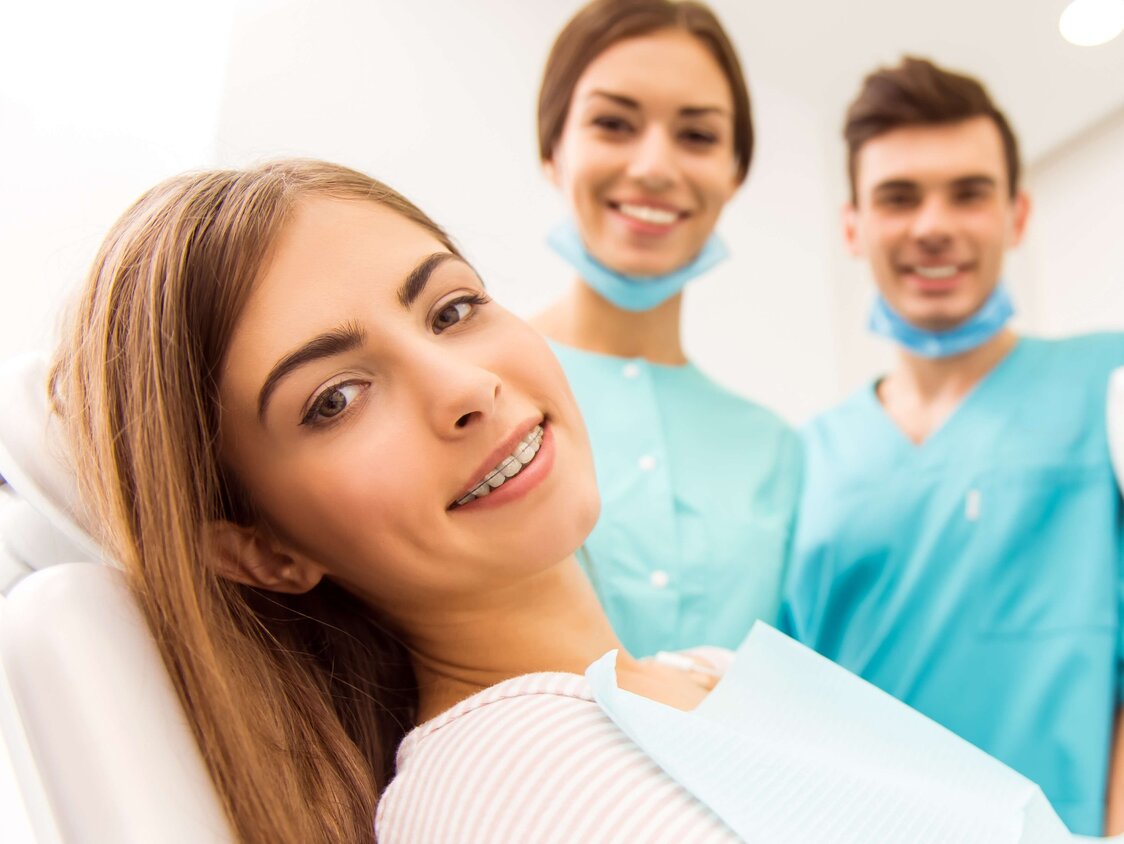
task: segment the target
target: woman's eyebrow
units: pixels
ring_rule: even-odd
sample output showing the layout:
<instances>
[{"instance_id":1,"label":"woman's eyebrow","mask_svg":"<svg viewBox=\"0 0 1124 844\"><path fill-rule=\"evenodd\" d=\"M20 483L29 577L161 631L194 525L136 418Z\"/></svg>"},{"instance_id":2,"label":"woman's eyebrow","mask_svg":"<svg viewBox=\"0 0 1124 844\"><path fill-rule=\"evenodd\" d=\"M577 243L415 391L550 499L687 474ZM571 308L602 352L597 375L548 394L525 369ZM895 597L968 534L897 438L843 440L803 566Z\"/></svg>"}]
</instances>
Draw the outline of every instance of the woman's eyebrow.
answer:
<instances>
[{"instance_id":1,"label":"woman's eyebrow","mask_svg":"<svg viewBox=\"0 0 1124 844\"><path fill-rule=\"evenodd\" d=\"M403 307L409 308L422 293L433 271L439 266L450 259L461 260L451 252L438 252L431 255L421 261L409 274L398 291L398 298Z\"/></svg>"},{"instance_id":2,"label":"woman's eyebrow","mask_svg":"<svg viewBox=\"0 0 1124 844\"><path fill-rule=\"evenodd\" d=\"M258 421L263 421L270 397L282 379L301 366L316 360L341 354L361 346L367 337L365 332L357 323L349 323L317 336L285 356L272 368L259 393L258 408Z\"/></svg>"}]
</instances>

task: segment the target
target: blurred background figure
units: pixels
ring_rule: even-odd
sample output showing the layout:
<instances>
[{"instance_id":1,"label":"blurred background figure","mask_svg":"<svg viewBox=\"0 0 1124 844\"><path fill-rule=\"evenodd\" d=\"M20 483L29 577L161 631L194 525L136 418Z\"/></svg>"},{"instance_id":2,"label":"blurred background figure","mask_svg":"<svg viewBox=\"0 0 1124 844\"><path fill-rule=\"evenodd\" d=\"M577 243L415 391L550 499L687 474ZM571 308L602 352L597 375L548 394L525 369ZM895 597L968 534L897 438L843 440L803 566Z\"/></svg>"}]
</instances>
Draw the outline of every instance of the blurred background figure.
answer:
<instances>
[{"instance_id":1,"label":"blurred background figure","mask_svg":"<svg viewBox=\"0 0 1124 844\"><path fill-rule=\"evenodd\" d=\"M1119 688L1124 520L1106 441L1106 396L1110 371L1124 364L1124 333L1102 333L1055 340L1018 336L1008 325L1014 307L1001 277L1005 252L1021 241L1031 206L1021 186L1017 142L1009 124L978 81L916 58L868 75L845 120L853 196L844 211L844 236L852 253L866 260L878 291L868 327L897 347L896 365L840 406L815 419L805 431L807 471L785 623L797 637L1035 780L1073 831L1094 835L1102 832L1110 757Z\"/></svg>"},{"instance_id":2,"label":"blurred background figure","mask_svg":"<svg viewBox=\"0 0 1124 844\"><path fill-rule=\"evenodd\" d=\"M735 648L758 617L774 624L799 490L799 439L778 416L716 384L687 359L680 336L683 287L726 257L726 247L713 230L724 207L744 180L752 158L753 132L748 93L735 50L715 16L702 4L664 0L598 0L582 8L561 32L548 58L539 99L539 149L547 175L566 199L568 218L550 233L550 244L577 274L568 292L535 319L564 365L591 434L602 501L601 518L585 546L584 565L622 641L634 654L647 655L703 643ZM717 331L739 332L734 317Z\"/></svg>"}]
</instances>

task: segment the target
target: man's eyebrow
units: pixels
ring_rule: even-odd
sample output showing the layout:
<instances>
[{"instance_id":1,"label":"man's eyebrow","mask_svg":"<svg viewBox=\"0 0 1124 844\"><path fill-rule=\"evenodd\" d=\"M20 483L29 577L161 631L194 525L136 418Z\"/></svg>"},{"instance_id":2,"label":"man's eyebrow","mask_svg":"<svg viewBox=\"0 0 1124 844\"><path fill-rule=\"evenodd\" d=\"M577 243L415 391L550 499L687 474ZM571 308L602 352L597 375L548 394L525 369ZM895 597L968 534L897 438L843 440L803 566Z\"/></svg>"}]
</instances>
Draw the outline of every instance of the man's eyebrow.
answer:
<instances>
[{"instance_id":1,"label":"man's eyebrow","mask_svg":"<svg viewBox=\"0 0 1124 844\"><path fill-rule=\"evenodd\" d=\"M316 360L341 354L359 347L366 340L366 332L356 323L349 323L319 335L285 356L272 368L259 393L258 410L259 421L263 421L269 400L281 380L299 367Z\"/></svg>"},{"instance_id":2,"label":"man's eyebrow","mask_svg":"<svg viewBox=\"0 0 1124 844\"><path fill-rule=\"evenodd\" d=\"M993 176L982 174L976 174L957 179L953 183L954 188L985 187L993 187L997 186L997 181Z\"/></svg>"},{"instance_id":3,"label":"man's eyebrow","mask_svg":"<svg viewBox=\"0 0 1124 844\"><path fill-rule=\"evenodd\" d=\"M431 275L435 269L449 259L462 260L451 252L439 252L430 255L419 263L409 274L399 289L398 298L403 307L409 308L422 293Z\"/></svg>"},{"instance_id":4,"label":"man's eyebrow","mask_svg":"<svg viewBox=\"0 0 1124 844\"><path fill-rule=\"evenodd\" d=\"M879 183L873 188L872 193L907 190L915 191L919 189L918 182L906 179L891 179L886 181Z\"/></svg>"}]
</instances>

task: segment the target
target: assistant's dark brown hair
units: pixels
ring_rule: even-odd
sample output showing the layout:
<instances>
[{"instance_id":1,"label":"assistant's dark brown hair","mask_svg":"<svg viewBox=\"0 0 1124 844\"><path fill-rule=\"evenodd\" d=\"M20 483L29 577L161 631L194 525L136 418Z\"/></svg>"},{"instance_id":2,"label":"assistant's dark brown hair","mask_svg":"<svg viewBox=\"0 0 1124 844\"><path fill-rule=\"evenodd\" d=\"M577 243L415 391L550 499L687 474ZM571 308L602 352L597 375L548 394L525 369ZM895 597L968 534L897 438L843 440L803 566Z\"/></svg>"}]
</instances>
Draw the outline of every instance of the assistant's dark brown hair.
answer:
<instances>
[{"instance_id":1,"label":"assistant's dark brown hair","mask_svg":"<svg viewBox=\"0 0 1124 844\"><path fill-rule=\"evenodd\" d=\"M1010 196L1014 197L1018 190L1020 167L1017 140L1005 116L993 102L985 87L977 79L946 70L925 59L907 56L895 67L881 68L866 77L858 95L847 110L843 133L847 146L852 203L856 201L856 165L858 153L866 142L885 133L904 126L949 124L980 116L992 119L999 132L1005 156Z\"/></svg>"},{"instance_id":2,"label":"assistant's dark brown hair","mask_svg":"<svg viewBox=\"0 0 1124 844\"><path fill-rule=\"evenodd\" d=\"M680 30L693 36L714 56L730 86L733 103L733 142L739 183L745 179L752 158L754 137L748 88L734 46L714 13L700 2L663 0L595 0L579 10L560 32L548 56L538 99L538 135L540 159L544 162L550 161L562 132L576 85L589 64L608 48L620 41L664 30Z\"/></svg>"}]
</instances>

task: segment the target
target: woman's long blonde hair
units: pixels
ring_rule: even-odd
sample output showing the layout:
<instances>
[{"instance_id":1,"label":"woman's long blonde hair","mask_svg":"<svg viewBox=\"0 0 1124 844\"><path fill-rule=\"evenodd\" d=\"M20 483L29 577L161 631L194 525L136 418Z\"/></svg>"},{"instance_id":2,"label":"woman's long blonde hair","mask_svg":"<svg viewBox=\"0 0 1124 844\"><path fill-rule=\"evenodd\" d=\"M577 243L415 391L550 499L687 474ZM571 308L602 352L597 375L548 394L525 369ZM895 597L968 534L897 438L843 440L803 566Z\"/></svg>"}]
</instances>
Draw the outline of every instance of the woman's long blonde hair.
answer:
<instances>
[{"instance_id":1,"label":"woman's long blonde hair","mask_svg":"<svg viewBox=\"0 0 1124 844\"><path fill-rule=\"evenodd\" d=\"M145 193L114 226L98 254L53 367L51 387L56 409L66 423L80 490L98 523L108 552L122 564L164 659L233 828L241 842L372 842L374 804L392 772L394 749L416 713L417 689L406 649L370 608L328 581L303 596L284 596L243 587L220 577L207 559L206 526L215 519L252 522L254 509L220 465L218 379L234 325L278 233L300 198L315 195L376 201L432 232L449 250L457 251L440 229L405 198L361 173L321 162L289 159L248 170L208 171L174 178Z\"/></svg>"}]
</instances>

